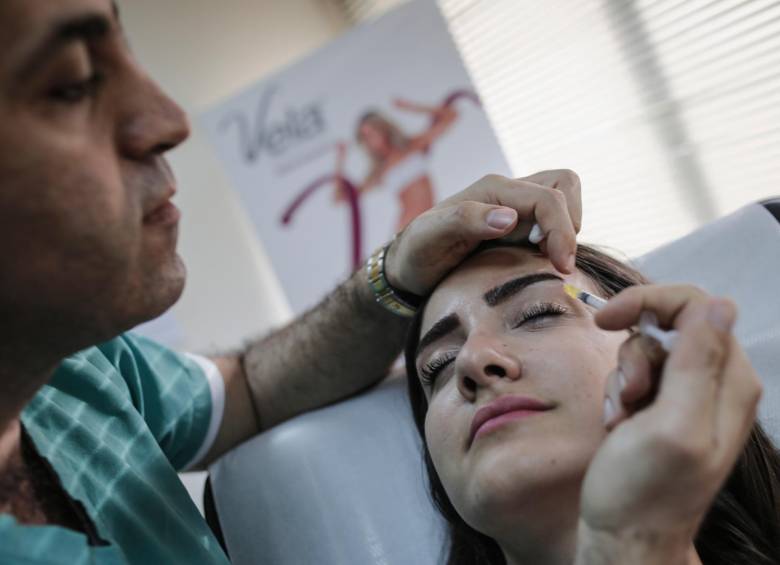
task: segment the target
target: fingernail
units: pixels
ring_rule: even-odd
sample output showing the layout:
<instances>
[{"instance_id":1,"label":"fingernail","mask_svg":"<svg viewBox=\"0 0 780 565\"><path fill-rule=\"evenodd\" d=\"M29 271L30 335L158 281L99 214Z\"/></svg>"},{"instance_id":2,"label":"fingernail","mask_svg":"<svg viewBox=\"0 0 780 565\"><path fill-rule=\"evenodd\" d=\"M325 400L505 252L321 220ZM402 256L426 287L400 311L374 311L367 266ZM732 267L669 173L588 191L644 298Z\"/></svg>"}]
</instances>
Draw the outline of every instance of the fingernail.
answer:
<instances>
[{"instance_id":1,"label":"fingernail","mask_svg":"<svg viewBox=\"0 0 780 565\"><path fill-rule=\"evenodd\" d=\"M725 302L718 300L714 300L708 305L707 316L710 323L716 328L723 332L728 332L730 331L734 321L733 314L733 309Z\"/></svg>"},{"instance_id":2,"label":"fingernail","mask_svg":"<svg viewBox=\"0 0 780 565\"><path fill-rule=\"evenodd\" d=\"M502 230L506 228L514 222L517 215L515 211L504 208L500 209L493 209L487 216L487 224L492 228Z\"/></svg>"},{"instance_id":3,"label":"fingernail","mask_svg":"<svg viewBox=\"0 0 780 565\"><path fill-rule=\"evenodd\" d=\"M625 373L620 369L618 369L618 383L621 394L622 393L626 387L627 383L627 379Z\"/></svg>"},{"instance_id":4,"label":"fingernail","mask_svg":"<svg viewBox=\"0 0 780 565\"><path fill-rule=\"evenodd\" d=\"M570 272L574 272L576 268L576 261L575 254L573 253L569 255L568 263Z\"/></svg>"},{"instance_id":5,"label":"fingernail","mask_svg":"<svg viewBox=\"0 0 780 565\"><path fill-rule=\"evenodd\" d=\"M615 415L615 409L614 405L612 401L609 397L606 397L604 401L604 425L608 425L613 419Z\"/></svg>"}]
</instances>

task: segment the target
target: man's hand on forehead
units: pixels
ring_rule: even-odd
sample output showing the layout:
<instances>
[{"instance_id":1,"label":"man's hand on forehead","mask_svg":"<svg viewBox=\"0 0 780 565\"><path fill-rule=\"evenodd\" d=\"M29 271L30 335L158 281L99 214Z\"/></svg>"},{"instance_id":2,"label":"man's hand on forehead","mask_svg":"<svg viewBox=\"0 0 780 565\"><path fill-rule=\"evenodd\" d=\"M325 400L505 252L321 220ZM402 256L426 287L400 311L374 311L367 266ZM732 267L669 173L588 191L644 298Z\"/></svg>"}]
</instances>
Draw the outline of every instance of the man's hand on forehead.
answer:
<instances>
[{"instance_id":1,"label":"man's hand on forehead","mask_svg":"<svg viewBox=\"0 0 780 565\"><path fill-rule=\"evenodd\" d=\"M427 295L439 281L483 242L502 238L527 239L533 225L538 223L545 237L540 248L550 259L554 267L562 273L573 273L576 247L576 235L581 225L581 198L579 177L571 171L544 171L522 179L510 179L496 175L489 175L418 217L398 237L388 251L385 268L388 280L396 288L419 295Z\"/></svg>"}]
</instances>

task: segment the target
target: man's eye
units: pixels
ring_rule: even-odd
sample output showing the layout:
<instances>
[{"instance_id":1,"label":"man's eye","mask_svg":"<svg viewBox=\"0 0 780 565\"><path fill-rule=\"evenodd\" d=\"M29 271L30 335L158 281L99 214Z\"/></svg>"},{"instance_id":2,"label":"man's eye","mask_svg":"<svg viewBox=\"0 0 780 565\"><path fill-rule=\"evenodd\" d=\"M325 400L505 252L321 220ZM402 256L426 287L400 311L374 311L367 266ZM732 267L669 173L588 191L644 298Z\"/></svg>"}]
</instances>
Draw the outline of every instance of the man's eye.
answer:
<instances>
[{"instance_id":1,"label":"man's eye","mask_svg":"<svg viewBox=\"0 0 780 565\"><path fill-rule=\"evenodd\" d=\"M546 317L559 316L568 312L567 308L559 304L547 302L549 303L537 303L531 306L522 312L520 316L520 320L515 324L515 327L519 327L527 323L534 323Z\"/></svg>"},{"instance_id":2,"label":"man's eye","mask_svg":"<svg viewBox=\"0 0 780 565\"><path fill-rule=\"evenodd\" d=\"M104 78L102 74L96 72L87 79L55 87L50 92L50 97L59 102L70 104L74 104L83 100L96 94L103 82Z\"/></svg>"}]
</instances>

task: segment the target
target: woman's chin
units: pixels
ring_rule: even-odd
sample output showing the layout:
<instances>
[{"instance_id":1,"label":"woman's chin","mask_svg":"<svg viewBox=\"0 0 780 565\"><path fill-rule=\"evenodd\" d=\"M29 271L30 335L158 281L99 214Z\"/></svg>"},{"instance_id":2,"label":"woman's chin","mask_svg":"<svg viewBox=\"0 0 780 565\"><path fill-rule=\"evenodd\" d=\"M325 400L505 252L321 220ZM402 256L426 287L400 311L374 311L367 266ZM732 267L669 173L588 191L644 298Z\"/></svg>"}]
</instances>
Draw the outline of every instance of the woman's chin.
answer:
<instances>
[{"instance_id":1,"label":"woman's chin","mask_svg":"<svg viewBox=\"0 0 780 565\"><path fill-rule=\"evenodd\" d=\"M563 500L569 506L574 506L592 454L589 450L571 449L562 451L549 443L536 451L503 449L485 450L468 474L470 479L462 497L450 497L460 499L459 510L468 522L483 525L479 530L500 528L504 524L539 518L539 513L548 512Z\"/></svg>"}]
</instances>

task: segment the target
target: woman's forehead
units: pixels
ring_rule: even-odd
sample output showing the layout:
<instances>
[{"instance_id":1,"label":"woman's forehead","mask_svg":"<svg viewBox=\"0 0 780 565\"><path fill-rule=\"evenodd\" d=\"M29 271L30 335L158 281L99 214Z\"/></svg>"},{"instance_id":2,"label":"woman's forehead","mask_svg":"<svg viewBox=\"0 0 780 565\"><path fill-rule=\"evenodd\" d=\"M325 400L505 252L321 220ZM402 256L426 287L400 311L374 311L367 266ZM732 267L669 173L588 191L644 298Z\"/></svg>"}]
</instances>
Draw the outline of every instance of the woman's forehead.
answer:
<instances>
[{"instance_id":1,"label":"woman's forehead","mask_svg":"<svg viewBox=\"0 0 780 565\"><path fill-rule=\"evenodd\" d=\"M467 259L454 270L438 285L431 298L435 299L435 295L454 290L458 292L479 291L480 287L484 287L484 291L488 290L507 276L520 276L536 272L544 271L558 273L548 258L540 253L522 247L500 247L485 250Z\"/></svg>"}]
</instances>

